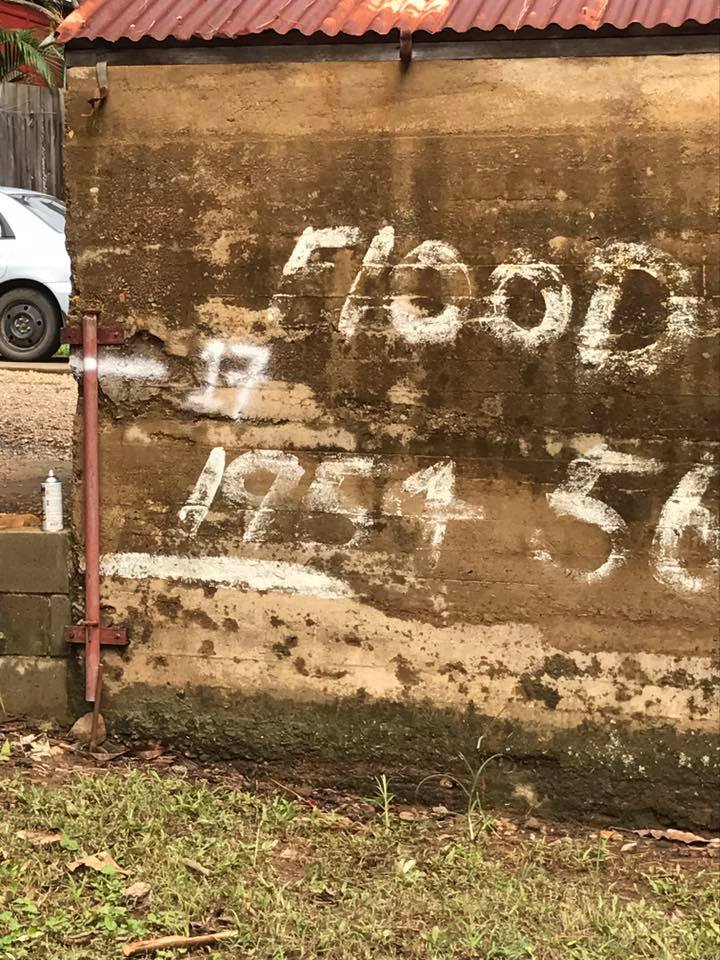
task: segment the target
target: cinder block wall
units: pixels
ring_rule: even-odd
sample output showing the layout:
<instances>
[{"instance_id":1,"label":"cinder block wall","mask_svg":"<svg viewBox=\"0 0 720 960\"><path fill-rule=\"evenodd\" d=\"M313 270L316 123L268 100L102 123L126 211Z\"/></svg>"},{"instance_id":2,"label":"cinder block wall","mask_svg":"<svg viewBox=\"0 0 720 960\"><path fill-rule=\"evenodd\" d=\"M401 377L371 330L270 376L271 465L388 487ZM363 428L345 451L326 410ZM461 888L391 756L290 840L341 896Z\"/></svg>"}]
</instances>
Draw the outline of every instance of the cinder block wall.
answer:
<instances>
[{"instance_id":1,"label":"cinder block wall","mask_svg":"<svg viewBox=\"0 0 720 960\"><path fill-rule=\"evenodd\" d=\"M132 640L128 653L106 652L106 712L119 724L196 749L289 764L340 779L383 772L413 786L426 774L463 769L457 755L498 749L513 763L488 768L488 778L506 797L550 811L708 822L717 816L718 452L718 83L713 56L415 63L363 63L111 68L108 103L93 113L94 70L71 71L66 156L70 243L80 304L100 304L104 320L124 322L130 340L101 360L104 590L107 621L128 621Z\"/></svg>"},{"instance_id":2,"label":"cinder block wall","mask_svg":"<svg viewBox=\"0 0 720 960\"><path fill-rule=\"evenodd\" d=\"M66 721L70 714L68 699L68 652L64 631L70 623L69 574L69 538L67 534L24 530L0 531L0 715L20 715Z\"/></svg>"}]
</instances>

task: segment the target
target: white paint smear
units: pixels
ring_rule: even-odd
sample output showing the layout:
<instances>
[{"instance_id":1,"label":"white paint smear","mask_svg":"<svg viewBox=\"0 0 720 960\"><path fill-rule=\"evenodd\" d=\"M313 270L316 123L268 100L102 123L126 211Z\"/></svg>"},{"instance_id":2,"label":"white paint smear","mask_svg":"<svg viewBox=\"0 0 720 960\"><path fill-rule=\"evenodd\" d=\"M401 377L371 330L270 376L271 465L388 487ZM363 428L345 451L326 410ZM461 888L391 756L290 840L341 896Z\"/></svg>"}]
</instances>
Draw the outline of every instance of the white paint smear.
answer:
<instances>
[{"instance_id":1,"label":"white paint smear","mask_svg":"<svg viewBox=\"0 0 720 960\"><path fill-rule=\"evenodd\" d=\"M150 358L140 357L133 357L110 354L101 354L97 361L98 375L100 379L124 379L142 382L162 382L167 380L169 376L169 368L165 363ZM89 369L87 360L74 355L70 359L70 367L75 374L81 376L85 368Z\"/></svg>"},{"instance_id":2,"label":"white paint smear","mask_svg":"<svg viewBox=\"0 0 720 960\"><path fill-rule=\"evenodd\" d=\"M189 583L205 583L258 591L273 591L329 599L353 597L353 592L347 584L335 578L302 565L288 562L227 557L187 557L172 555L154 555L146 553L117 553L104 556L101 561L101 573L105 576L136 580L156 579Z\"/></svg>"},{"instance_id":3,"label":"white paint smear","mask_svg":"<svg viewBox=\"0 0 720 960\"><path fill-rule=\"evenodd\" d=\"M606 561L593 571L566 570L568 576L591 584L604 579L621 567L626 562L628 555L627 537L628 529L624 520L613 508L599 499L588 495L602 475L627 473L642 474L653 474L662 470L662 464L655 460L642 458L610 450L605 444L599 444L569 464L567 479L558 489L546 495L549 505L558 516L571 518L596 526L606 534L610 541L610 552ZM536 540L534 557L544 560L549 554Z\"/></svg>"},{"instance_id":4,"label":"white paint smear","mask_svg":"<svg viewBox=\"0 0 720 960\"><path fill-rule=\"evenodd\" d=\"M493 292L485 299L491 309L487 315L477 318L473 321L498 338L501 342L530 351L535 351L563 336L570 322L572 310L572 294L558 267L549 263L532 261L531 255L523 250L513 252L517 262L501 264L492 273L490 279L494 286ZM523 328L508 316L508 287L515 280L523 280L536 286L544 300L545 312L540 323L531 328Z\"/></svg>"},{"instance_id":5,"label":"white paint smear","mask_svg":"<svg viewBox=\"0 0 720 960\"><path fill-rule=\"evenodd\" d=\"M373 238L363 260L361 268L354 279L347 297L341 310L338 327L339 332L349 340L355 333L362 319L364 312L369 308L362 301L367 299L358 296L357 291L363 277L368 274L375 275L387 267L395 242L395 234L393 226L387 225L380 230Z\"/></svg>"},{"instance_id":6,"label":"white paint smear","mask_svg":"<svg viewBox=\"0 0 720 960\"><path fill-rule=\"evenodd\" d=\"M403 339L412 344L434 344L449 343L455 340L460 329L467 311L453 304L447 305L437 315L427 315L416 297L400 295L392 298L389 308L390 317L393 326Z\"/></svg>"},{"instance_id":7,"label":"white paint smear","mask_svg":"<svg viewBox=\"0 0 720 960\"><path fill-rule=\"evenodd\" d=\"M356 543L373 521L369 510L363 506L352 502L342 494L341 487L345 479L352 476L363 477L371 477L375 471L375 460L371 457L334 457L320 463L307 495L305 502L309 509L346 516L358 528L348 544Z\"/></svg>"},{"instance_id":8,"label":"white paint smear","mask_svg":"<svg viewBox=\"0 0 720 960\"><path fill-rule=\"evenodd\" d=\"M391 492L386 495L383 501L384 512L394 515L402 515L402 495L413 496L425 494L425 503L421 520L432 549L433 559L437 561L440 548L444 542L449 521L471 521L484 519L484 512L482 508L473 506L455 497L455 467L452 461L437 463L408 477L402 484L399 492Z\"/></svg>"},{"instance_id":9,"label":"white paint smear","mask_svg":"<svg viewBox=\"0 0 720 960\"><path fill-rule=\"evenodd\" d=\"M223 414L238 420L243 414L251 391L264 380L271 353L269 347L238 341L213 340L206 345L201 356L206 365L204 380L205 388L189 394L184 405L200 413L211 414ZM233 391L229 407L219 392L224 387Z\"/></svg>"},{"instance_id":10,"label":"white paint smear","mask_svg":"<svg viewBox=\"0 0 720 960\"><path fill-rule=\"evenodd\" d=\"M658 582L682 592L698 593L711 588L717 589L720 566L720 521L717 514L713 512L701 502L717 469L713 464L698 464L683 477L666 503L661 513L651 549L651 556L653 575ZM694 532L698 540L711 550L713 555L708 564L708 572L703 575L692 575L681 558L681 540L687 532Z\"/></svg>"},{"instance_id":11,"label":"white paint smear","mask_svg":"<svg viewBox=\"0 0 720 960\"><path fill-rule=\"evenodd\" d=\"M195 536L206 517L213 503L223 477L226 459L225 450L221 447L216 447L210 453L191 495L179 512L179 518L190 536Z\"/></svg>"},{"instance_id":12,"label":"white paint smear","mask_svg":"<svg viewBox=\"0 0 720 960\"><path fill-rule=\"evenodd\" d=\"M310 227L306 228L296 242L297 243L283 269L283 276L289 276L304 272L317 272L331 269L334 265L331 261L316 259L312 259L317 252L323 250L334 250L351 247L357 244L361 237L361 232L358 227L346 226L319 228Z\"/></svg>"},{"instance_id":13,"label":"white paint smear","mask_svg":"<svg viewBox=\"0 0 720 960\"><path fill-rule=\"evenodd\" d=\"M262 541L266 538L267 528L279 504L289 499L305 472L297 457L283 451L273 450L247 451L234 460L226 471L223 484L223 492L229 501L247 511L245 527L243 538L245 542ZM249 477L260 472L266 472L273 475L272 483L265 494L253 494L247 490L246 482Z\"/></svg>"},{"instance_id":14,"label":"white paint smear","mask_svg":"<svg viewBox=\"0 0 720 960\"><path fill-rule=\"evenodd\" d=\"M663 252L642 243L610 242L590 260L589 267L600 275L589 305L585 323L578 333L578 350L582 364L598 368L615 363L620 370L634 370L647 376L654 372L663 356L681 352L698 333L700 300L692 294L692 277L690 272ZM613 319L622 295L623 284L628 272L633 270L644 272L666 286L668 293L666 304L668 312L665 330L654 343L638 349L625 351L614 350Z\"/></svg>"},{"instance_id":15,"label":"white paint smear","mask_svg":"<svg viewBox=\"0 0 720 960\"><path fill-rule=\"evenodd\" d=\"M447 303L437 315L427 315L421 306L421 298L405 295L391 297L388 309L392 325L401 337L411 344L431 344L450 343L455 340L467 315L467 304ZM468 268L461 260L457 249L442 241L428 240L415 247L394 270L407 270L432 269L450 276L457 276L464 288L461 297L468 298L472 289Z\"/></svg>"}]
</instances>

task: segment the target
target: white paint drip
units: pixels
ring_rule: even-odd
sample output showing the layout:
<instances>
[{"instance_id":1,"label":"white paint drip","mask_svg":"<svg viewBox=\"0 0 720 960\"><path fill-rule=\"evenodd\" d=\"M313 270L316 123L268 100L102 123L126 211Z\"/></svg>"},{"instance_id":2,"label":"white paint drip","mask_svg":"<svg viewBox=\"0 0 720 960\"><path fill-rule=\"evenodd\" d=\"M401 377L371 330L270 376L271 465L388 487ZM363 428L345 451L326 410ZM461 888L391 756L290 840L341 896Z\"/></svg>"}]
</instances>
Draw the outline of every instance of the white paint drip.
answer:
<instances>
[{"instance_id":1,"label":"white paint drip","mask_svg":"<svg viewBox=\"0 0 720 960\"><path fill-rule=\"evenodd\" d=\"M348 295L341 310L338 327L339 331L346 339L350 339L354 335L367 307L361 303L361 299L367 299L358 297L357 290L363 277L368 274L377 274L386 268L395 243L395 232L393 226L387 225L380 230L373 238L363 260L361 268L356 275L352 284Z\"/></svg>"},{"instance_id":2,"label":"white paint drip","mask_svg":"<svg viewBox=\"0 0 720 960\"><path fill-rule=\"evenodd\" d=\"M341 495L341 486L346 478L353 476L362 477L372 477L376 471L375 460L371 457L334 457L319 463L315 477L310 487L305 501L309 509L346 516L358 528L347 544L355 544L365 533L372 524L371 512L366 508L350 501Z\"/></svg>"},{"instance_id":3,"label":"white paint drip","mask_svg":"<svg viewBox=\"0 0 720 960\"><path fill-rule=\"evenodd\" d=\"M297 457L283 451L271 450L249 451L235 459L228 468L224 477L223 492L229 501L247 511L243 540L248 542L265 540L268 526L279 504L288 499L299 483L305 472ZM267 472L275 475L272 483L266 493L261 496L247 491L246 482L249 477L260 472Z\"/></svg>"},{"instance_id":4,"label":"white paint drip","mask_svg":"<svg viewBox=\"0 0 720 960\"><path fill-rule=\"evenodd\" d=\"M717 591L718 575L720 568L720 521L717 515L700 502L718 468L711 464L698 464L683 477L664 506L659 519L651 550L651 565L655 579L662 584L683 592L699 593L712 587ZM690 574L682 561L680 547L683 536L690 531L694 531L699 541L709 548L713 554L708 565L708 573L702 576Z\"/></svg>"},{"instance_id":5,"label":"white paint drip","mask_svg":"<svg viewBox=\"0 0 720 960\"><path fill-rule=\"evenodd\" d=\"M600 277L590 302L585 323L578 333L578 351L582 363L599 369L612 362L618 363L621 369L633 370L648 375L655 371L663 354L681 351L698 333L700 299L692 295L692 280L691 273L662 251L640 243L610 242L591 259L589 265ZM612 321L621 298L623 284L627 273L632 270L644 272L668 287L667 307L668 311L666 328L656 342L635 350L613 351L614 336L611 331Z\"/></svg>"},{"instance_id":6,"label":"white paint drip","mask_svg":"<svg viewBox=\"0 0 720 960\"><path fill-rule=\"evenodd\" d=\"M533 262L530 254L522 250L513 252L517 262L501 264L492 273L490 278L495 290L485 299L490 307L490 313L474 320L480 327L486 329L504 343L530 351L535 351L563 336L570 322L572 310L572 294L558 267L547 262ZM536 285L544 301L545 313L540 323L529 329L516 324L508 315L508 289L511 283L519 279Z\"/></svg>"},{"instance_id":7,"label":"white paint drip","mask_svg":"<svg viewBox=\"0 0 720 960\"><path fill-rule=\"evenodd\" d=\"M265 379L265 373L270 357L270 347L238 341L213 340L206 345L201 356L206 365L203 389L189 394L184 405L200 413L217 415L224 413L234 419L239 419L242 415L252 390ZM235 392L227 413L223 397L217 392L220 387L231 388Z\"/></svg>"},{"instance_id":8,"label":"white paint drip","mask_svg":"<svg viewBox=\"0 0 720 960\"><path fill-rule=\"evenodd\" d=\"M190 496L178 514L180 522L185 526L189 536L195 536L206 517L212 505L222 480L226 461L225 450L221 447L216 447L211 451L195 486Z\"/></svg>"},{"instance_id":9,"label":"white paint drip","mask_svg":"<svg viewBox=\"0 0 720 960\"><path fill-rule=\"evenodd\" d=\"M401 337L411 344L436 344L453 342L462 326L467 314L467 304L447 303L440 312L434 316L426 314L418 302L419 298L405 295L391 297L388 308L392 325ZM441 273L462 277L466 289L465 300L470 295L471 285L468 267L461 260L457 249L442 241L428 240L415 247L394 270L406 270L433 269Z\"/></svg>"},{"instance_id":10,"label":"white paint drip","mask_svg":"<svg viewBox=\"0 0 720 960\"><path fill-rule=\"evenodd\" d=\"M468 521L485 519L483 508L473 506L455 497L455 467L452 461L437 463L408 477L402 484L399 492L391 492L386 495L383 501L384 512L394 515L402 515L402 495L415 496L425 493L424 509L421 521L425 529L425 534L431 545L433 558L437 563L440 549L445 539L449 521Z\"/></svg>"},{"instance_id":11,"label":"white paint drip","mask_svg":"<svg viewBox=\"0 0 720 960\"><path fill-rule=\"evenodd\" d=\"M169 376L169 368L165 363L149 358L124 356L111 353L100 355L96 363L99 379L123 379L141 382L162 382L167 380ZM81 376L85 369L91 369L89 358L83 358L73 355L70 359L70 368L77 376Z\"/></svg>"},{"instance_id":12,"label":"white paint drip","mask_svg":"<svg viewBox=\"0 0 720 960\"><path fill-rule=\"evenodd\" d=\"M569 464L567 479L558 489L546 495L549 505L558 516L571 518L596 526L609 536L610 552L608 558L600 567L588 572L572 570L566 570L567 576L590 583L594 583L604 579L624 565L628 556L627 536L628 528L622 517L611 507L600 500L588 495L601 476L625 473L652 474L662 470L662 466L658 461L612 451L604 444L599 444ZM548 552L535 541L534 557L545 560Z\"/></svg>"},{"instance_id":13,"label":"white paint drip","mask_svg":"<svg viewBox=\"0 0 720 960\"><path fill-rule=\"evenodd\" d=\"M333 250L355 246L361 238L361 232L358 227L348 226L340 226L329 228L319 228L307 227L298 239L294 248L283 269L283 276L289 276L303 272L308 273L324 271L333 268L333 263L329 261L311 259L315 253L321 250Z\"/></svg>"},{"instance_id":14,"label":"white paint drip","mask_svg":"<svg viewBox=\"0 0 720 960\"><path fill-rule=\"evenodd\" d=\"M146 553L117 553L104 556L101 561L101 573L105 576L136 580L156 579L189 583L204 583L257 591L272 591L328 599L348 598L354 596L351 588L341 580L300 564L279 561L225 557L186 557L174 555L154 555Z\"/></svg>"}]
</instances>

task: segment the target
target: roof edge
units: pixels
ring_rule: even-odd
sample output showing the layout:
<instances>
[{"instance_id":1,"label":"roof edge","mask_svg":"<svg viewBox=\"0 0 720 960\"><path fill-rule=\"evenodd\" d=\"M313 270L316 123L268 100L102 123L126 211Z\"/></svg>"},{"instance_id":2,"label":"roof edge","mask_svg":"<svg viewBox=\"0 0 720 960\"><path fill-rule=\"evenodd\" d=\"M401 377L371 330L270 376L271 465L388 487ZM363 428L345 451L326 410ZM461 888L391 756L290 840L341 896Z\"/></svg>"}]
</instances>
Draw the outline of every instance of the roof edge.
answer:
<instances>
[{"instance_id":1,"label":"roof edge","mask_svg":"<svg viewBox=\"0 0 720 960\"><path fill-rule=\"evenodd\" d=\"M202 21L204 29L185 31L184 26L189 17L157 16L145 30L141 23L127 22L133 15L129 11L124 20L121 11L112 16L109 9L116 0L86 0L58 25L55 35L57 44L65 44L75 39L102 40L113 43L123 38L130 42L176 40L180 42L222 40L230 41L267 32L283 36L295 31L308 38L319 32L329 38L340 35L363 36L370 33L385 36L398 29L415 34L422 32L435 33L454 28L459 35L476 29L504 27L514 33L532 26L526 20L535 11L527 2L523 7L522 19L511 15L511 4L504 5L494 23L477 23L478 16L487 9L484 5L473 12L464 10L462 29L446 25L460 19L459 2L444 11L430 7L424 12L410 6L394 12L389 4L383 28L375 31L370 26L377 22L385 11L381 1L376 7L369 7L369 17L346 15L344 19L339 17L340 10L325 9L320 21L306 12L304 19L282 19L287 4L279 2L279 8L274 14L271 9L260 19L249 14L244 27L224 27L232 22L229 11L222 25L214 26ZM607 4L595 10L578 0L577 12L573 14L568 9L561 19L558 6L548 13L549 19L536 29L542 31L550 27L567 30L582 26L594 33L610 25L621 30L637 25L649 29L664 26L676 29L691 21L701 25L711 24L718 18L716 9L704 0L691 0L673 5L678 13L670 14L673 4L654 7L659 13L641 16L638 8L616 7L617 13L607 16ZM144 6L143 15L150 16L151 1ZM307 0L308 11L314 8L311 0ZM699 16L701 8L708 12ZM228 0L228 10L233 4Z\"/></svg>"}]
</instances>

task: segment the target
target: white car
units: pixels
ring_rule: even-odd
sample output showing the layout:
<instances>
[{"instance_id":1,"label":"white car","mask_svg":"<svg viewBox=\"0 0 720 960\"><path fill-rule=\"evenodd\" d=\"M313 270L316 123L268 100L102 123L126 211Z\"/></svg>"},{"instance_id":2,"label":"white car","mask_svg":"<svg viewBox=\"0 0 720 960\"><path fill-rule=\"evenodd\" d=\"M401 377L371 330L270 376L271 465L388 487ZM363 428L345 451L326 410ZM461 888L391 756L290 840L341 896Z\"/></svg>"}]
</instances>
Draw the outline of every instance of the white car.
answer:
<instances>
[{"instance_id":1,"label":"white car","mask_svg":"<svg viewBox=\"0 0 720 960\"><path fill-rule=\"evenodd\" d=\"M17 188L0 187L0 358L19 361L35 361L50 358L57 352L60 340L60 330L68 314L71 289L71 266L65 243L65 205L55 197Z\"/></svg>"}]
</instances>

